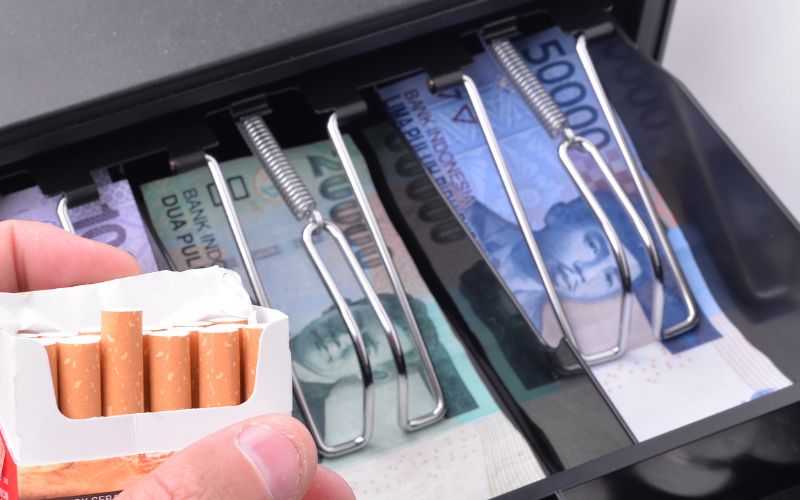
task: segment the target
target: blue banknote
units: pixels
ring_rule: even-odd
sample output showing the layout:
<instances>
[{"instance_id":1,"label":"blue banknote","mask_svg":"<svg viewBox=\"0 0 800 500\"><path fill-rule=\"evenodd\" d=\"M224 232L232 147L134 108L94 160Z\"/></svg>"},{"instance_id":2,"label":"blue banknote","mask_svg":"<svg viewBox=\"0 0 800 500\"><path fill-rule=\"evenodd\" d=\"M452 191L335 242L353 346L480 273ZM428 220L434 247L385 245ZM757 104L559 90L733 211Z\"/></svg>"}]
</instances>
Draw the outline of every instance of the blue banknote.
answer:
<instances>
[{"instance_id":1,"label":"blue banknote","mask_svg":"<svg viewBox=\"0 0 800 500\"><path fill-rule=\"evenodd\" d=\"M615 342L619 324L604 319L619 316L620 284L618 270L604 234L561 164L557 150L560 139L550 137L494 60L486 53L478 55L466 71L477 83L498 139L556 288L586 353L606 349ZM550 342L560 334L560 329L551 327L554 322L539 275L534 265L472 109L462 88L447 89L434 95L427 90L426 75L419 75L381 89L380 93L391 114L450 203L541 332ZM576 54L574 40L555 27L519 41L517 48L565 113L574 131L597 144L644 220L648 220L642 201ZM626 251L641 313L650 318L653 278L645 248L601 174L586 155L574 153L574 159L617 229ZM670 268L666 268L664 325L676 324L688 315ZM606 326L598 333L598 320Z\"/></svg>"},{"instance_id":2,"label":"blue banknote","mask_svg":"<svg viewBox=\"0 0 800 500\"><path fill-rule=\"evenodd\" d=\"M671 341L655 342L649 331L653 277L643 245L606 182L588 157L576 153L573 158L618 232L628 259L636 297L632 314L632 334L625 357L592 369L638 438L650 437L747 400L753 394L782 387L789 382L764 355L752 347L718 308L699 271L677 223L649 178L645 181L700 307L702 317L695 328ZM547 267L583 352L596 352L614 345L619 331L620 285L618 270L603 232L563 167L558 155L559 139L549 136L493 58L482 52L465 71L476 82ZM430 93L426 75L419 74L379 89L380 95L396 125L473 239L530 320L543 341L553 346L562 334L558 326L474 112L461 86ZM597 145L642 217L647 220L642 201L576 54L575 40L555 27L514 42L519 52L565 113L572 129ZM664 326L685 319L687 312L679 294L672 269L666 268ZM697 380L716 380L731 373L730 384L711 396L697 385ZM735 362L728 356L735 348L747 353L747 362ZM767 369L771 376L760 381L754 374ZM664 408L664 417L653 418L653 408ZM673 411L689 400L698 404L684 405L685 411ZM648 373L637 378L632 373Z\"/></svg>"}]
</instances>

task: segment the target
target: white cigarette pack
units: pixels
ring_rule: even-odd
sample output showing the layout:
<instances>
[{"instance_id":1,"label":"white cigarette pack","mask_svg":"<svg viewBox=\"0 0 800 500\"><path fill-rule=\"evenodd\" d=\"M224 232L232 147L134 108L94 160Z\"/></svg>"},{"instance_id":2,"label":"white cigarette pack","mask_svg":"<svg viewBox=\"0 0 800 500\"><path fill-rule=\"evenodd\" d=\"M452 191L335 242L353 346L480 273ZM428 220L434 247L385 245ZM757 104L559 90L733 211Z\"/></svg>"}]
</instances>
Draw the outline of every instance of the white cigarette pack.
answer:
<instances>
[{"instance_id":1,"label":"white cigarette pack","mask_svg":"<svg viewBox=\"0 0 800 500\"><path fill-rule=\"evenodd\" d=\"M218 430L247 418L268 413L290 413L292 405L288 318L282 312L252 305L237 273L214 267L182 272L160 272L76 287L14 294L0 293L0 466L0 499L37 498L109 498L158 465L172 453ZM249 399L237 406L142 413L70 420L58 408L46 351L40 342L17 333L55 331L70 332L97 323L101 308L141 307L145 325L169 325L187 321L200 321L215 317L241 317L266 326L262 333L254 392Z\"/></svg>"}]
</instances>

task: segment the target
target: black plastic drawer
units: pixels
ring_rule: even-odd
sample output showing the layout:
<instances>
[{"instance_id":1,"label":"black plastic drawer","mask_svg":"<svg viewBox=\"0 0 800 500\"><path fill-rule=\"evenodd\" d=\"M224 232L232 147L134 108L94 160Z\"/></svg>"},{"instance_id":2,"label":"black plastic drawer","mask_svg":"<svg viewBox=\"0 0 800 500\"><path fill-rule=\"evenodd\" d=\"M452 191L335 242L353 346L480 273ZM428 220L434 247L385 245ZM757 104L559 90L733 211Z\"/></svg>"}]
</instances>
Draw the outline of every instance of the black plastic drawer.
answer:
<instances>
[{"instance_id":1,"label":"black plastic drawer","mask_svg":"<svg viewBox=\"0 0 800 500\"><path fill-rule=\"evenodd\" d=\"M797 419L800 337L793 329L800 319L800 228L679 83L628 42L603 2L443 2L423 1L348 5L353 17L290 23L280 36L248 38L248 46L229 45L203 59L170 60L140 81L127 80L91 87L85 94L65 92L38 107L10 111L0 119L0 194L36 183L46 196L67 193L74 204L95 195L89 171L112 167L115 175L127 178L134 188L147 181L174 174L178 164L195 161L205 151L224 161L248 154L233 117L243 109L266 102L270 108L265 120L284 149L325 138L325 120L334 110L365 155L379 195L422 274L498 404L530 444L549 476L508 496L583 498L672 495L699 497L767 496L795 486L798 466ZM578 355L565 341L552 351L535 342L530 327L422 170L402 181L387 176L387 165L375 153L370 136L393 131L375 87L423 70L438 78L458 72L478 49L476 33L489 23L516 17L528 29L535 29L542 14L570 33L585 32L601 79L645 166L681 225L701 271L722 310L756 348L763 352L795 385L639 444ZM469 318L475 303L468 304L456 293L463 277L480 281L506 312L479 324ZM559 390L525 399L510 389L494 360L502 357L526 368L523 378L528 391L559 381ZM257 29L232 13L216 26L196 25L208 29ZM447 246L431 243L433 224L448 229ZM311 2L298 2L285 13L288 19L316 8ZM20 47L0 42L0 60ZM433 221L419 215L421 204L437 213ZM407 195L411 184L422 191L422 199ZM577 452L572 444L577 440L588 444ZM203 18L210 13L202 9L192 14Z\"/></svg>"}]
</instances>

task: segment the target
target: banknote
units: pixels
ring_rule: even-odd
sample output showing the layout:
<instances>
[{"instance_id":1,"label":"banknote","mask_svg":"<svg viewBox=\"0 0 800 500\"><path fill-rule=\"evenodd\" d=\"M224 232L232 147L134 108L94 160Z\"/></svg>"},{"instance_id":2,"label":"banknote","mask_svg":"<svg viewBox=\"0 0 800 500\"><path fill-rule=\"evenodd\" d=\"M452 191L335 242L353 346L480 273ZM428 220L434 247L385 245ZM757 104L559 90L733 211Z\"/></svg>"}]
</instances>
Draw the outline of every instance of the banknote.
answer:
<instances>
[{"instance_id":1,"label":"banknote","mask_svg":"<svg viewBox=\"0 0 800 500\"><path fill-rule=\"evenodd\" d=\"M471 351L483 353L491 368L483 364L485 373L494 372L502 385L502 390L521 407L522 414L517 422L532 424L531 438L535 443L537 433L547 442L537 447L539 460L552 462L554 470L570 468L628 446L633 442L588 374L578 365L575 357L563 340L556 349L550 349L538 341L529 322L473 243L395 127L389 123L380 123L362 129L359 139L364 151L370 151L377 167L374 177L387 207L399 216L393 220L408 244L422 251L429 262L425 276L439 281L452 302L451 314L455 310L479 346Z\"/></svg>"},{"instance_id":2,"label":"banknote","mask_svg":"<svg viewBox=\"0 0 800 500\"><path fill-rule=\"evenodd\" d=\"M104 242L123 249L135 256L144 272L152 272L158 270L152 247L130 187L126 179L113 181L108 171L103 169L91 172L99 193L99 199L69 209L70 218L77 233L86 238ZM56 210L59 198L44 196L38 187L34 186L0 197L0 220L15 219L37 221L61 226Z\"/></svg>"},{"instance_id":3,"label":"banknote","mask_svg":"<svg viewBox=\"0 0 800 500\"><path fill-rule=\"evenodd\" d=\"M755 395L787 386L789 382L766 357L749 344L718 309L701 276L693 259L679 228L650 180L646 181L672 244L676 249L702 313L699 324L690 332L666 343L655 342L649 332L650 304L653 277L643 247L632 226L599 173L586 156L575 154L576 162L619 233L629 263L636 298L632 313L632 336L625 357L593 368L596 377L639 439L651 437L748 400ZM614 345L619 331L620 285L617 267L601 229L566 173L558 156L558 140L548 135L498 66L487 54L479 54L466 72L476 81L547 266L582 350L591 354ZM556 345L560 331L479 126L463 89L453 88L434 95L428 89L426 75L420 74L379 89L391 116L450 205L548 345ZM516 47L564 111L572 128L598 145L639 212L644 215L643 205L575 53L575 40L554 27L518 41ZM665 325L673 324L687 315L671 273L666 274ZM735 363L720 350L732 344L745 358Z\"/></svg>"},{"instance_id":4,"label":"banknote","mask_svg":"<svg viewBox=\"0 0 800 500\"><path fill-rule=\"evenodd\" d=\"M439 459L457 450L449 445L457 438L471 458L464 464L474 476L476 497L495 495L541 478L544 474L528 444L499 409L420 274L382 206L367 171L365 160L349 137L347 142L376 218L391 251L442 386L447 407L446 418L431 427L411 434L402 430L398 422L397 376L391 352L374 313L329 238L318 237L315 241L348 302L364 334L376 383L374 437L364 450L324 462L371 496L391 498L413 489L415 497L432 497L429 479L408 463L419 464L428 453L439 453ZM300 238L305 222L296 221L256 158L245 157L220 164L235 199L234 204L272 306L290 315L293 365L314 419L327 443L339 443L359 435L363 422L361 415L363 388L352 344L339 315L304 250ZM211 178L206 170L198 169L141 185L148 217L178 269L220 265L236 270L248 282ZM341 228L399 333L409 367L410 415L420 415L431 410L434 403L398 303L339 161L328 141L285 150L287 157L316 198L321 213ZM441 462L435 468L450 478L463 473L461 461ZM490 470L505 471L499 483L489 474ZM497 449L494 436L502 436L503 449ZM397 468L388 468L387 461L393 461ZM456 498L456 490L444 496Z\"/></svg>"}]
</instances>

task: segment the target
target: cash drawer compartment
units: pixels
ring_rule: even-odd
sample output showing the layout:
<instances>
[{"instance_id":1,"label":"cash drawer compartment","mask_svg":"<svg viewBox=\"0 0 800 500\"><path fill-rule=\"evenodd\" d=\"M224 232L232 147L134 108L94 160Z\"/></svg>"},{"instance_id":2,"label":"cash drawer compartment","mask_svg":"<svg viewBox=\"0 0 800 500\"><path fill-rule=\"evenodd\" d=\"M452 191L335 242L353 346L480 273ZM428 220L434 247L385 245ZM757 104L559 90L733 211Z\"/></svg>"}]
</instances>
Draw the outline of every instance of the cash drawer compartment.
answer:
<instances>
[{"instance_id":1,"label":"cash drawer compartment","mask_svg":"<svg viewBox=\"0 0 800 500\"><path fill-rule=\"evenodd\" d=\"M266 75L259 60L243 60L250 73L205 94L197 92L183 103L173 100L160 111L155 102L144 102L147 112L128 110L123 119L109 118L107 131L96 124L23 142L25 127L11 131L0 154L0 193L5 194L36 184L48 197L65 194L73 206L95 199L98 194L90 171L108 168L112 179L128 179L154 241L159 242L140 187L198 163L198 154L206 152L223 162L250 154L237 129L236 114L259 108L283 149L325 139L325 120L334 110L363 155L380 199L427 285L453 328L494 401L529 444L549 477L509 495L521 498L560 494L567 498L593 497L601 491L614 494L724 496L734 493L766 495L794 486L793 472L800 460L792 435L797 427L794 406L800 404L799 336L792 329L800 318L800 262L800 228L681 86L616 33L600 9L588 8L582 17L553 8L551 13L563 28L588 32L590 51L603 84L644 165L676 217L714 298L736 327L792 381L792 386L639 444L587 366L566 342L551 350L535 341L527 321L427 176L420 170L403 181L391 177L376 145L379 140L398 136L375 88L421 71L445 78L459 71L479 49L475 33L488 23L517 16L528 29L537 29L540 2L465 8L449 19L441 12L422 24L408 23L417 32L377 39L333 60L318 59L312 66L270 64L274 76ZM468 304L458 290L466 281L480 282L505 313L490 317L495 329L475 321L475 302ZM512 360L506 370L529 363L535 367L516 375L526 390L514 389L498 360ZM707 467L681 484L663 480L665 476L681 477L687 467ZM766 472L781 469L761 490L751 485ZM171 267L161 242L156 256L162 268ZM429 237L435 230L447 244L445 252ZM715 488L691 490L713 480L719 481ZM586 444L586 449L574 450L576 440ZM130 98L148 99L132 91Z\"/></svg>"}]
</instances>

